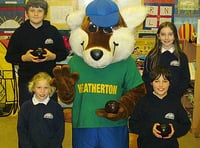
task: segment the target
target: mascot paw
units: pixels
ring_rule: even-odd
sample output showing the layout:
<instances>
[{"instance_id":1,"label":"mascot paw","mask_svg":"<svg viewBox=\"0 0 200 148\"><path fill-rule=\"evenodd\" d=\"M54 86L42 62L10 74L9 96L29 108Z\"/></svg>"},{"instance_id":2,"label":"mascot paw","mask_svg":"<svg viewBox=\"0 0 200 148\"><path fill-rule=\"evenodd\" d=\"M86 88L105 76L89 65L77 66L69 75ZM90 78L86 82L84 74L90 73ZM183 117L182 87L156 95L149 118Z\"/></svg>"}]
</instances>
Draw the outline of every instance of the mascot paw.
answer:
<instances>
[{"instance_id":1,"label":"mascot paw","mask_svg":"<svg viewBox=\"0 0 200 148\"><path fill-rule=\"evenodd\" d=\"M120 107L117 113L110 113L106 112L104 108L102 109L100 109L96 110L96 114L99 116L104 117L110 120L115 121L122 119L125 119L126 117L126 113L123 107Z\"/></svg>"},{"instance_id":2,"label":"mascot paw","mask_svg":"<svg viewBox=\"0 0 200 148\"><path fill-rule=\"evenodd\" d=\"M79 77L78 73L70 73L70 69L69 65L64 65L62 66L58 66L54 67L53 72L54 77L51 82L51 85L56 87L57 89L57 93L60 100L64 103L69 104L73 102L74 97L75 93L75 89L74 87L79 78Z\"/></svg>"}]
</instances>

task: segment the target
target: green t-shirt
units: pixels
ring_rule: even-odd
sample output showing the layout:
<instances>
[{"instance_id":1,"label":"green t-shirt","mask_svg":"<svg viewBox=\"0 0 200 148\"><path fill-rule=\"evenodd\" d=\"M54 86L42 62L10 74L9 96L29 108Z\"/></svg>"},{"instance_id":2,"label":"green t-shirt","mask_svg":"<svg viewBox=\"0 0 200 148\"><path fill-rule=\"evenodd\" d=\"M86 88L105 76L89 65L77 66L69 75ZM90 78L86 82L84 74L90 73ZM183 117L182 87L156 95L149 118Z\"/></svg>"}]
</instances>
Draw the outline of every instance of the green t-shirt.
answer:
<instances>
[{"instance_id":1,"label":"green t-shirt","mask_svg":"<svg viewBox=\"0 0 200 148\"><path fill-rule=\"evenodd\" d=\"M116 100L120 99L123 94L127 91L143 83L141 76L137 68L134 60L131 56L125 60L115 63L111 64L104 68L94 68L86 64L79 56L75 55L69 60L69 64L71 68L71 72L78 72L80 77L76 85L76 93L75 98L73 103L72 116L72 124L73 128L86 128L109 127L113 127L127 125L127 120L112 121L107 119L103 117L96 116L96 110L104 107L106 102L110 100Z\"/></svg>"}]
</instances>

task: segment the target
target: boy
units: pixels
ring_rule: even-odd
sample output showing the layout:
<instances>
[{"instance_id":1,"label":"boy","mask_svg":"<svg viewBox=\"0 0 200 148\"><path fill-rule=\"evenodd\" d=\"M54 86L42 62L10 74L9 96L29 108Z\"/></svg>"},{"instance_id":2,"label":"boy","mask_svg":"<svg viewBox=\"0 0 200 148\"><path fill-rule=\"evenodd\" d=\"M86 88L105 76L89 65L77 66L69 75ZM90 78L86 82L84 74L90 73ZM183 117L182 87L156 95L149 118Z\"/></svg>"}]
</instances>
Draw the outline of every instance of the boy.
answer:
<instances>
[{"instance_id":1,"label":"boy","mask_svg":"<svg viewBox=\"0 0 200 148\"><path fill-rule=\"evenodd\" d=\"M56 28L49 23L51 22L44 20L47 14L48 10L48 3L44 0L29 0L25 6L26 12L28 19L18 28L15 31L11 37L5 58L10 63L19 65L19 71L18 69L19 79L19 102L20 106L29 98L33 97L29 92L27 87L28 83L35 74L39 72L46 72L52 76L52 69L56 66L56 62L64 60L68 54L68 50L65 49L64 43L62 37ZM33 54L32 55L33 51L37 50L39 48L44 49L45 54L42 54L43 58L41 58ZM57 97L58 96L54 95L53 97L56 101Z\"/></svg>"},{"instance_id":2,"label":"boy","mask_svg":"<svg viewBox=\"0 0 200 148\"><path fill-rule=\"evenodd\" d=\"M167 69L158 67L151 71L150 76L151 84L153 88L153 92L149 92L139 101L134 110L130 119L129 125L130 131L139 135L137 140L138 148L179 148L177 138L183 136L189 131L191 124L186 112L183 107L180 101L176 99L177 95L171 93L167 93L171 82L171 72ZM161 132L158 128L162 123L169 124L170 128L170 133L164 136L162 136Z\"/></svg>"}]
</instances>

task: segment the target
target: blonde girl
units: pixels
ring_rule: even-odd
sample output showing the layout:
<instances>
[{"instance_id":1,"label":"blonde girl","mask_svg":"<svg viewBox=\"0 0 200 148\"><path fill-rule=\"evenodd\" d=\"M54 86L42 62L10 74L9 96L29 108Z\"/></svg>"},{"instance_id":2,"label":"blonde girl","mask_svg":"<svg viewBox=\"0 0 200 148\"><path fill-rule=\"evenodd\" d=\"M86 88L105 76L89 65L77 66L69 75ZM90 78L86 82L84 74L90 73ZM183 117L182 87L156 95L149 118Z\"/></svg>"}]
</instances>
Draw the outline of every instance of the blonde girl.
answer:
<instances>
[{"instance_id":1,"label":"blonde girl","mask_svg":"<svg viewBox=\"0 0 200 148\"><path fill-rule=\"evenodd\" d=\"M55 88L50 85L51 79L50 75L44 72L40 72L35 75L29 83L28 87L30 92L34 94L33 95L32 99L29 99L23 103L20 109L18 116L17 130L18 134L19 144L18 148L62 148L62 143L64 136L64 115L62 107L54 100L49 98L53 95L54 91L55 93Z\"/></svg>"}]
</instances>

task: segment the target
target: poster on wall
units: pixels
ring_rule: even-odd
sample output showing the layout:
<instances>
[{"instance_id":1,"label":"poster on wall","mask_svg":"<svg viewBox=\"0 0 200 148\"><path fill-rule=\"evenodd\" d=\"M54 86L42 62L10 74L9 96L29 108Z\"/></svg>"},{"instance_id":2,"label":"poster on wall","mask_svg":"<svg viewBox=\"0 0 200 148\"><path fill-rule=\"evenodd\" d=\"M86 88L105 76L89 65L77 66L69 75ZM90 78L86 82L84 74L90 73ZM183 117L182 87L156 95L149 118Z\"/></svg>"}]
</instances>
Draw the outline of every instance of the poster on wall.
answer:
<instances>
[{"instance_id":1,"label":"poster on wall","mask_svg":"<svg viewBox=\"0 0 200 148\"><path fill-rule=\"evenodd\" d=\"M182 24L192 24L194 28L195 33L197 30L197 20L200 19L200 8L199 10L200 4L200 0L175 0L176 5L174 13L174 22L178 30L179 30L180 27L182 27Z\"/></svg>"},{"instance_id":2,"label":"poster on wall","mask_svg":"<svg viewBox=\"0 0 200 148\"><path fill-rule=\"evenodd\" d=\"M144 61L146 57L150 50L154 47L155 41L155 39L153 38L140 38L136 39L136 42L134 50L132 54L132 56L135 60L136 61L136 65L138 69L141 74L143 73L144 65Z\"/></svg>"},{"instance_id":3,"label":"poster on wall","mask_svg":"<svg viewBox=\"0 0 200 148\"><path fill-rule=\"evenodd\" d=\"M145 21L144 22L144 29L157 29L159 25L163 22L167 21L172 22L174 21L174 0L162 0L164 1L156 0L144 0L144 4L148 9L148 14Z\"/></svg>"},{"instance_id":4,"label":"poster on wall","mask_svg":"<svg viewBox=\"0 0 200 148\"><path fill-rule=\"evenodd\" d=\"M24 23L25 17L25 11L23 7L0 7L0 35L5 34L12 34L16 28L18 28L23 21Z\"/></svg>"},{"instance_id":5,"label":"poster on wall","mask_svg":"<svg viewBox=\"0 0 200 148\"><path fill-rule=\"evenodd\" d=\"M58 28L60 30L67 30L68 28L67 24L66 23L66 16L74 10L77 8L75 8L77 4L77 0L50 0L48 1L49 7L48 13L46 19L51 21L51 24Z\"/></svg>"}]
</instances>

